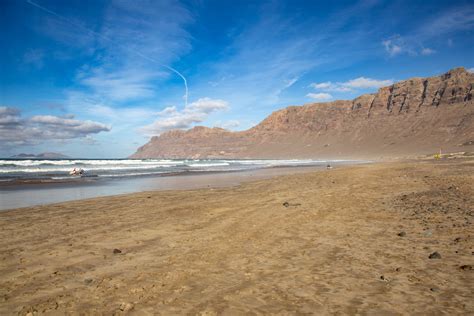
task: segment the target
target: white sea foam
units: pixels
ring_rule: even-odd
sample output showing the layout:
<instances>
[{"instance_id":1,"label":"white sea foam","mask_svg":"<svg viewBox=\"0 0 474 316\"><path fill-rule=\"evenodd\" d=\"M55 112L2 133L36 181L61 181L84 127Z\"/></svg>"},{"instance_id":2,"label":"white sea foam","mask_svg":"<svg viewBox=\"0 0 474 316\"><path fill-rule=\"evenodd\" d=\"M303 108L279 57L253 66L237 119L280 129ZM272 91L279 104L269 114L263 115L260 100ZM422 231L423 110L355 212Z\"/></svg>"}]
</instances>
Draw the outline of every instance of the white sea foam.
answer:
<instances>
[{"instance_id":1,"label":"white sea foam","mask_svg":"<svg viewBox=\"0 0 474 316\"><path fill-rule=\"evenodd\" d=\"M189 167L208 167L225 166L229 166L230 164L226 162L217 162L215 163L198 163L188 164Z\"/></svg>"},{"instance_id":2,"label":"white sea foam","mask_svg":"<svg viewBox=\"0 0 474 316\"><path fill-rule=\"evenodd\" d=\"M261 160L257 159L249 160L225 159L215 160L210 159L198 160L194 159L184 160L158 159L125 159L121 160L93 159L94 160L84 159L39 160L33 159L18 160L12 159L0 160L0 179L5 178L20 178L42 177L59 178L66 177L71 169L75 167L79 167L85 170L86 174L101 177L121 177L160 174L174 172L181 172L230 171L247 170L261 168L283 166L316 165L325 163L325 161L304 159L300 160L293 159L289 160Z\"/></svg>"},{"instance_id":3,"label":"white sea foam","mask_svg":"<svg viewBox=\"0 0 474 316\"><path fill-rule=\"evenodd\" d=\"M77 160L0 160L0 167L5 166L23 166L27 167L31 166L50 165L66 166L75 165L138 165L136 164L145 165L166 165L183 164L183 161L175 160L142 160L95 160L79 159Z\"/></svg>"}]
</instances>

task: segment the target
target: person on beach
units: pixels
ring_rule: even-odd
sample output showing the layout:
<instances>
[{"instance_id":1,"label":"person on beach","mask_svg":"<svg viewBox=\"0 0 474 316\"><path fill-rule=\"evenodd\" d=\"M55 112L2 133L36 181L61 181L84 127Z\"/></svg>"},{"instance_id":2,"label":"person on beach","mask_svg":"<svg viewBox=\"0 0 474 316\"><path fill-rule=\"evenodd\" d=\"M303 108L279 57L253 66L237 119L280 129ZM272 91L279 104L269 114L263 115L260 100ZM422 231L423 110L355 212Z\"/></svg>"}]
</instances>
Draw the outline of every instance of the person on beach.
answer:
<instances>
[{"instance_id":1,"label":"person on beach","mask_svg":"<svg viewBox=\"0 0 474 316\"><path fill-rule=\"evenodd\" d=\"M69 174L72 175L82 175L84 174L84 170L81 168L73 168L72 172L71 170Z\"/></svg>"}]
</instances>

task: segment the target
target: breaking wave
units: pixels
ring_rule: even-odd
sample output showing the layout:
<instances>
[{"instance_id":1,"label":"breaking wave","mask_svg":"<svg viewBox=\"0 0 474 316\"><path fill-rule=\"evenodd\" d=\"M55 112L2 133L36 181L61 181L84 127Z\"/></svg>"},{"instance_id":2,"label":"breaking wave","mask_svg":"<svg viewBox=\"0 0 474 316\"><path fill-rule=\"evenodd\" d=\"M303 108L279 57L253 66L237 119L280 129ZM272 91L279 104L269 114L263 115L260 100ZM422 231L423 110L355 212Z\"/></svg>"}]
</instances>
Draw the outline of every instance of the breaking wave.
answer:
<instances>
[{"instance_id":1,"label":"breaking wave","mask_svg":"<svg viewBox=\"0 0 474 316\"><path fill-rule=\"evenodd\" d=\"M66 179L70 178L69 173L73 168L83 168L87 176L116 178L117 177L129 177L174 174L178 174L188 172L218 172L247 170L283 166L294 166L323 165L327 161L304 159L306 160L243 160L231 159L227 160L197 159L123 159L65 159L57 160L47 159L43 160L39 159L0 159L0 181L7 179L30 179L35 178Z\"/></svg>"}]
</instances>

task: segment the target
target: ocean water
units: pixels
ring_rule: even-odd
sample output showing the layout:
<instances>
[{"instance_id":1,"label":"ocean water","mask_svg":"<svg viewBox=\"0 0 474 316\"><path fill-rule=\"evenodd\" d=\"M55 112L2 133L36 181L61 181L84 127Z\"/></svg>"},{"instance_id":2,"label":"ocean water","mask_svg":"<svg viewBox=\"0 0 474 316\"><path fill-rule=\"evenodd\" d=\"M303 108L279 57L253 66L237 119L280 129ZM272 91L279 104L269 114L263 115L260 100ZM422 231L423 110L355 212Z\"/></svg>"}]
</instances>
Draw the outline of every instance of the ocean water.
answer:
<instances>
[{"instance_id":1,"label":"ocean water","mask_svg":"<svg viewBox=\"0 0 474 316\"><path fill-rule=\"evenodd\" d=\"M162 176L209 172L218 172L241 171L275 167L308 166L326 165L329 161L315 160L226 160L190 160L156 159L63 159L59 160L31 159L0 159L0 181L4 183L12 181L25 180L70 180L82 178L77 176L70 176L69 172L74 168L82 168L85 172L83 178L119 178L153 176ZM343 162L334 160L329 163Z\"/></svg>"}]
</instances>

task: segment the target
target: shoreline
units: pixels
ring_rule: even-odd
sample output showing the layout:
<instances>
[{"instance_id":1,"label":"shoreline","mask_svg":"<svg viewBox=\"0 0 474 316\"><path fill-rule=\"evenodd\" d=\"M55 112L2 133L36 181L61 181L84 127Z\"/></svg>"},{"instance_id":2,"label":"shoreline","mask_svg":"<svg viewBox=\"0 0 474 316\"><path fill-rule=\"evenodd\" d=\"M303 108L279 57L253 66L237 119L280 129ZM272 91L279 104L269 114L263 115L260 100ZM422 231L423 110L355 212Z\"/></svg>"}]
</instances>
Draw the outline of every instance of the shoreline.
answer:
<instances>
[{"instance_id":1,"label":"shoreline","mask_svg":"<svg viewBox=\"0 0 474 316\"><path fill-rule=\"evenodd\" d=\"M263 313L276 314L439 314L474 314L474 303L471 298L474 287L474 159L440 160L376 163L286 175L253 181L230 187L144 192L19 209L0 212L0 314L59 313L121 314L129 312L141 314L199 314L203 315Z\"/></svg>"},{"instance_id":2,"label":"shoreline","mask_svg":"<svg viewBox=\"0 0 474 316\"><path fill-rule=\"evenodd\" d=\"M129 176L103 176L101 177L96 175L74 176L65 177L60 179L50 178L32 178L8 180L0 181L0 188L5 188L14 187L18 188L24 185L38 185L61 184L77 184L100 181L121 180L156 177L156 178L165 177L190 176L191 175L204 175L245 172L251 172L264 169L295 168L316 168L324 166L322 165L316 165L276 166L260 168L253 168L237 170L233 170L215 171L211 170L193 171L188 170L179 172L154 173ZM368 161L352 161L348 162L337 162L337 164L352 164L371 163Z\"/></svg>"},{"instance_id":3,"label":"shoreline","mask_svg":"<svg viewBox=\"0 0 474 316\"><path fill-rule=\"evenodd\" d=\"M181 173L174 175L158 176L154 175L123 178L92 178L92 181L88 178L66 181L30 182L23 182L6 185L0 185L0 212L21 208L52 204L73 201L77 201L100 197L106 197L150 191L185 190L211 187L212 188L234 186L251 181L265 179L282 175L302 173L326 169L326 166L316 165L281 166L244 170L219 172L209 171ZM353 165L354 161L352 164L344 163L332 164L339 167ZM356 164L365 164L371 162L359 162Z\"/></svg>"}]
</instances>

